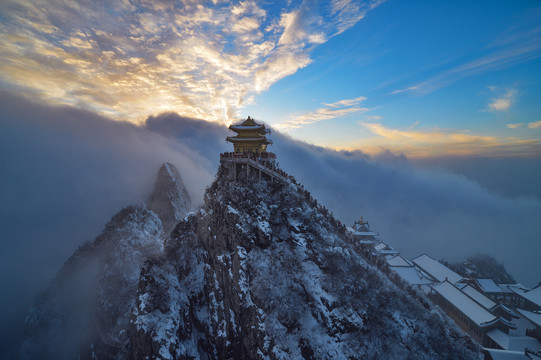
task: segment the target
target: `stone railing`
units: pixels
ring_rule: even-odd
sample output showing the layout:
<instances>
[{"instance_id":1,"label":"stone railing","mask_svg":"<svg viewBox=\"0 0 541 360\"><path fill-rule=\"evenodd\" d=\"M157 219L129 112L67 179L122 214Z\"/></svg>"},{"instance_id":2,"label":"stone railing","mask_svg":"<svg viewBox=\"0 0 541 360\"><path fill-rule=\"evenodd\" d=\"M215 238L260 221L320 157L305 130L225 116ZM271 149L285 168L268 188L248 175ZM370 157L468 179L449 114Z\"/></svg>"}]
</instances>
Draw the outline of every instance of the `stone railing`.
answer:
<instances>
[{"instance_id":1,"label":"stone railing","mask_svg":"<svg viewBox=\"0 0 541 360\"><path fill-rule=\"evenodd\" d=\"M289 175L282 170L278 168L275 164L276 155L272 153L263 153L259 154L251 153L238 153L229 152L220 154L220 162L229 161L237 163L245 163L250 165L255 168L264 172L268 175L279 179L285 182L289 180Z\"/></svg>"}]
</instances>

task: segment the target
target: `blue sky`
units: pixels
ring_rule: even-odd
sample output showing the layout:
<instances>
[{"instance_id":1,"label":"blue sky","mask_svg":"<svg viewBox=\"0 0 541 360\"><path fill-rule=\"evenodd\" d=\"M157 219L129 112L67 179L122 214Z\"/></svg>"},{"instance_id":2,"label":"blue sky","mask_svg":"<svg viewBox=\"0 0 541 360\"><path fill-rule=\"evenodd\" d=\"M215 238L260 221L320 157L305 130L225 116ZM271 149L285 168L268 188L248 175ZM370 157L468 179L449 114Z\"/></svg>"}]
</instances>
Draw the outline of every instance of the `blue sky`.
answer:
<instances>
[{"instance_id":1,"label":"blue sky","mask_svg":"<svg viewBox=\"0 0 541 360\"><path fill-rule=\"evenodd\" d=\"M387 149L413 157L462 155L539 157L541 150L541 106L538 100L541 93L541 8L538 3L529 1L422 2L414 1L356 1L220 2L121 0L104 3L33 0L29 1L5 1L0 4L2 23L0 27L0 84L2 88L53 104L67 104L91 110L112 118L141 124L148 116L171 110L185 116L229 124L250 115L297 139L336 149L357 149L373 153Z\"/></svg>"},{"instance_id":2,"label":"blue sky","mask_svg":"<svg viewBox=\"0 0 541 360\"><path fill-rule=\"evenodd\" d=\"M327 119L296 128L284 129L293 136L317 144L340 148L365 148L369 146L380 146L404 151L410 155L455 154L457 145L464 154L502 155L539 154L539 141L526 147L517 145L516 141L538 139L541 133L539 129L540 109L538 101L540 90L541 49L540 10L529 8L526 2L424 3L388 1L373 10L353 28L321 45L312 53L313 63L289 77L279 81L248 110L254 112L259 108L269 114L267 118L286 122L292 118L310 113L317 109L330 109L323 104L365 96L358 106L361 110L340 117ZM442 132L443 151L436 151L432 145L421 147L420 139L425 133L428 137L435 132ZM392 137L387 135L391 130L410 132ZM489 149L480 149L477 142L490 142ZM458 135L471 136L463 140ZM380 132L379 137L371 129ZM462 144L471 141L475 144Z\"/></svg>"}]
</instances>

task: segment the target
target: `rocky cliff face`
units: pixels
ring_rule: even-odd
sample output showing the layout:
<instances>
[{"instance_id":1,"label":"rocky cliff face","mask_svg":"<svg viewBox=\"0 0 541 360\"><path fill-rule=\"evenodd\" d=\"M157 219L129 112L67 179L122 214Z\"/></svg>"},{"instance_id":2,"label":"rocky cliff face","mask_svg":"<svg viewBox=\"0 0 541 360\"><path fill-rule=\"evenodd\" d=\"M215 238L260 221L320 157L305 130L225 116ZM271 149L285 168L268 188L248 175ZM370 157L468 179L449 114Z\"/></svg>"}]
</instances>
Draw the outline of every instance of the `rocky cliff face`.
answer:
<instances>
[{"instance_id":1,"label":"rocky cliff face","mask_svg":"<svg viewBox=\"0 0 541 360\"><path fill-rule=\"evenodd\" d=\"M184 186L178 171L172 164L166 163L160 167L156 181L155 188L147 203L148 207L160 217L164 230L164 234L168 235L175 225L184 218L185 214L190 210L192 206L190 197Z\"/></svg>"},{"instance_id":2,"label":"rocky cliff face","mask_svg":"<svg viewBox=\"0 0 541 360\"><path fill-rule=\"evenodd\" d=\"M147 206L129 207L115 215L98 239L80 248L67 262L27 319L29 335L23 346L23 358L86 359L461 359L476 358L479 348L459 336L457 329L421 295L395 285L345 237L343 227L299 185L257 182L245 178L230 182L226 164L220 167L215 181L206 192L204 206L196 212L184 215L190 205L177 172L167 163L160 170L155 190Z\"/></svg>"},{"instance_id":3,"label":"rocky cliff face","mask_svg":"<svg viewBox=\"0 0 541 360\"><path fill-rule=\"evenodd\" d=\"M207 191L203 208L179 223L166 241L163 255L145 262L138 285L137 302L129 328L128 357L138 359L457 359L477 358L477 348L462 338L454 327L420 295L415 300L405 291L395 285L380 271L368 262L358 249L346 240L341 226L299 186L290 184L251 183L248 178L233 182L227 180L228 169L221 166L216 180Z\"/></svg>"},{"instance_id":4,"label":"rocky cliff face","mask_svg":"<svg viewBox=\"0 0 541 360\"><path fill-rule=\"evenodd\" d=\"M131 313L135 305L137 288L142 265L147 259L163 254L163 239L168 236L164 229L171 228L173 223L182 217L190 206L190 201L177 170L171 164L164 164L160 170L149 206L131 206L122 210L113 217L102 232L95 240L80 247L63 266L47 290L40 297L35 307L31 309L26 320L27 326L27 337L22 346L20 357L30 359L52 359L95 358L106 359L123 356L123 348L127 341L127 331Z\"/></svg>"}]
</instances>

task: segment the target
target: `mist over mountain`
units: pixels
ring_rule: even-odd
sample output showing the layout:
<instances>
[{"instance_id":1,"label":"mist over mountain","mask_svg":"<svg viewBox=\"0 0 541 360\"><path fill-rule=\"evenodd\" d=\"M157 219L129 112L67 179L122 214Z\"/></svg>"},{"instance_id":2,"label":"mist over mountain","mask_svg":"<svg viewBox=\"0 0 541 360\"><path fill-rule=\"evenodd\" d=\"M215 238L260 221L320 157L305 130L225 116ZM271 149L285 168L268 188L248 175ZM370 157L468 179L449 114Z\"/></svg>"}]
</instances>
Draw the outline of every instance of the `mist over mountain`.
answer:
<instances>
[{"instance_id":1,"label":"mist over mountain","mask_svg":"<svg viewBox=\"0 0 541 360\"><path fill-rule=\"evenodd\" d=\"M167 162L160 167L153 192L149 200L149 208L144 204L126 207L113 216L99 236L78 248L62 267L44 293L39 295L36 305L30 309L25 319L26 327L20 349L11 349L12 353L19 350L22 359L62 359L103 357L114 358L127 343L127 330L135 303L139 277L144 261L155 256L162 254L164 242L171 230L186 214L192 206L190 199L177 169Z\"/></svg>"},{"instance_id":2,"label":"mist over mountain","mask_svg":"<svg viewBox=\"0 0 541 360\"><path fill-rule=\"evenodd\" d=\"M541 170L541 158L537 157L527 157L523 158L511 157L504 158L472 157L449 157L422 158L412 159L412 163L421 167L431 169L435 171L453 173L464 176L478 183L491 192L508 197L534 197L541 200Z\"/></svg>"},{"instance_id":3,"label":"mist over mountain","mask_svg":"<svg viewBox=\"0 0 541 360\"><path fill-rule=\"evenodd\" d=\"M3 250L0 254L1 287L8 290L1 293L1 338L8 343L22 321L24 312L69 256L82 244L98 235L104 224L121 208L146 201L153 188L157 169L166 161L179 169L194 206L202 205L204 189L211 183L218 165L218 154L228 149L224 140L228 130L223 126L170 113L150 117L140 126L114 121L74 108L43 105L4 92L0 94L0 171L1 222L0 234ZM537 241L541 228L541 202L535 198L516 198L494 193L470 179L444 171L420 169L412 165L408 158L386 152L374 157L360 152L339 152L300 142L274 131L272 152L277 153L280 167L293 175L342 222L350 223L362 214L382 238L408 257L425 252L452 262L462 260L477 252L487 253L503 264L516 280L530 286L537 284L541 272L536 254L541 253L541 243Z\"/></svg>"},{"instance_id":4,"label":"mist over mountain","mask_svg":"<svg viewBox=\"0 0 541 360\"><path fill-rule=\"evenodd\" d=\"M453 172L451 167L420 167L416 160L412 162L405 155L396 155L388 151L375 155L370 155L357 151L350 152L338 151L307 144L280 133L273 132L273 150L277 155L281 167L293 174L345 223L351 223L362 214L384 239L408 257L413 257L425 252L452 262L460 261L477 252L487 253L506 265L509 272L520 281L531 286L537 284L541 266L537 265L534 253L541 250L541 244L536 239L536 233L541 231L541 224L536 220L541 214L541 201L532 193L528 196L506 196L468 178L463 174ZM223 128L207 124L189 123L190 132L182 132L182 124L185 120L174 113L148 118L147 123L153 130L182 142L194 137L206 143L203 138L218 139L225 137L227 133ZM509 190L515 188L514 180L524 173L529 179L537 176L532 169L535 159L513 162L507 159L502 159L500 186L504 185L507 178ZM506 175L505 164L512 164L514 176ZM492 159L490 166L493 170L498 159ZM538 271L531 272L531 267L538 267Z\"/></svg>"},{"instance_id":5,"label":"mist over mountain","mask_svg":"<svg viewBox=\"0 0 541 360\"><path fill-rule=\"evenodd\" d=\"M454 264L447 264L451 269L466 278L477 278L492 279L498 284L513 284L517 281L509 274L505 268L505 266L492 257L486 254L476 254L469 257L465 260Z\"/></svg>"},{"instance_id":6,"label":"mist over mountain","mask_svg":"<svg viewBox=\"0 0 541 360\"><path fill-rule=\"evenodd\" d=\"M207 190L202 208L180 220L191 204L177 170L170 164L164 164L160 169L151 200L162 199L149 210L145 205L127 207L115 215L95 240L80 247L65 264L25 320L27 326L20 350L22 359L92 359L99 358L132 359L350 359L354 358L373 359L474 359L479 357L479 347L460 334L457 327L421 294L397 280L392 281L370 260L369 253L347 239L344 227L299 184L258 182L256 176L241 174L233 182L231 162L219 167L216 179ZM169 236L165 230L173 218L177 224Z\"/></svg>"},{"instance_id":7,"label":"mist over mountain","mask_svg":"<svg viewBox=\"0 0 541 360\"><path fill-rule=\"evenodd\" d=\"M178 168L186 171L184 182L194 204L201 204L204 189L214 177L207 169L216 166L193 149L158 134L127 123L111 121L90 112L68 107L47 106L2 92L0 96L0 199L0 241L3 249L0 253L0 286L6 290L0 293L0 333L1 345L10 344L12 338L20 333L26 310L31 306L35 296L42 291L61 266L80 245L95 238L114 214L124 207L148 200L154 186L157 171L164 162L169 162Z\"/></svg>"}]
</instances>

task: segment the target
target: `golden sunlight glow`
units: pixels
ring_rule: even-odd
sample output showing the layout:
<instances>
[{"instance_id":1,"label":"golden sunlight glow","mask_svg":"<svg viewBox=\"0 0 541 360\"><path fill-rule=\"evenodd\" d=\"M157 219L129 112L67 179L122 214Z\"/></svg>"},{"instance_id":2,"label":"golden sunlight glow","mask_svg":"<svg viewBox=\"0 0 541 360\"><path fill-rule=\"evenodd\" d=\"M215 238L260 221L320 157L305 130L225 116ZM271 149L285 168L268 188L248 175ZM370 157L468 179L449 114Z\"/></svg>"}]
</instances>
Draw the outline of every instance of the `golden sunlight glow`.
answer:
<instances>
[{"instance_id":1,"label":"golden sunlight glow","mask_svg":"<svg viewBox=\"0 0 541 360\"><path fill-rule=\"evenodd\" d=\"M377 123L369 123L361 122L358 124L367 129L376 136L364 138L360 141L331 145L335 150L361 150L370 154L378 153L386 149L412 157L423 157L449 155L466 155L531 156L541 151L541 139L521 139L512 137L482 136L445 130L429 130L419 131L392 129ZM384 148L381 144L385 144Z\"/></svg>"},{"instance_id":2,"label":"golden sunlight glow","mask_svg":"<svg viewBox=\"0 0 541 360\"><path fill-rule=\"evenodd\" d=\"M332 32L338 27L354 26L356 11L339 9L338 23L322 24L315 15L311 21L299 21L299 8L279 13L273 20L256 2L248 1L234 5L226 2L207 6L201 5L172 6L168 3L152 3L140 4L146 11L139 11L128 1L114 3L115 9L98 8L92 3L73 4L59 0L39 1L24 1L6 0L2 5L2 12L8 15L0 30L0 80L20 93L32 93L34 97L56 104L75 104L115 118L138 122L145 117L165 111L174 111L184 116L228 123L238 118L240 109L253 102L253 95L267 90L271 85L310 63L309 46L327 41L325 31ZM47 9L55 8L53 17Z\"/></svg>"}]
</instances>

